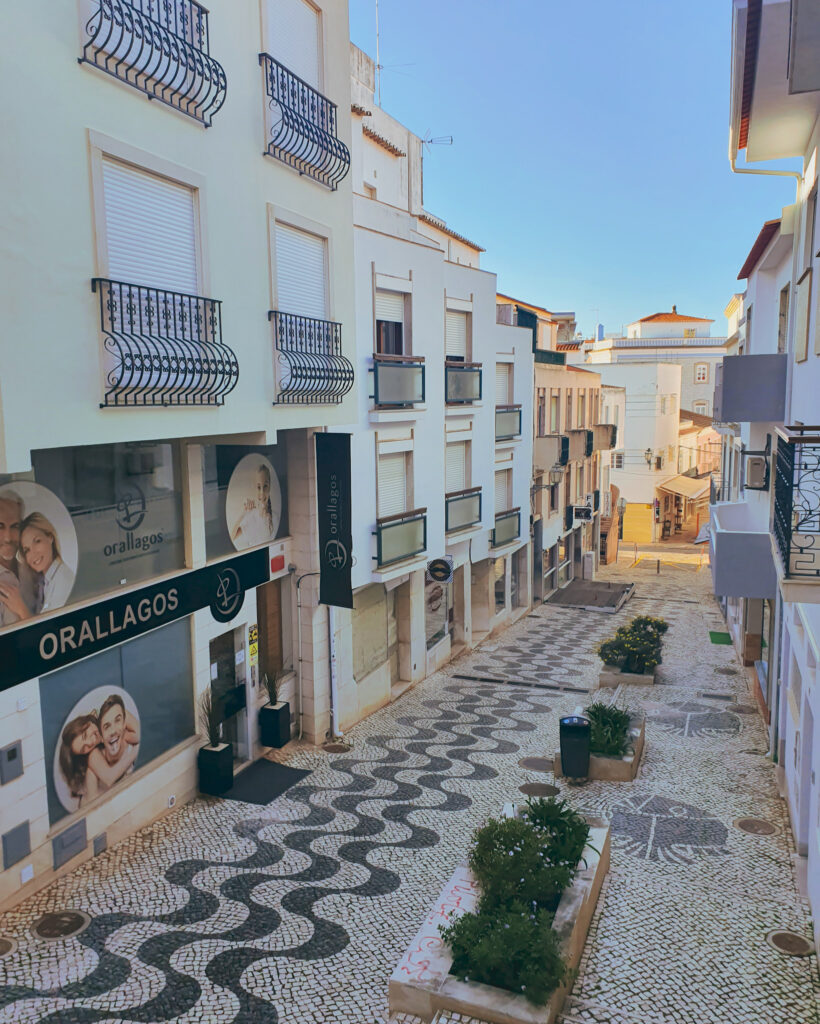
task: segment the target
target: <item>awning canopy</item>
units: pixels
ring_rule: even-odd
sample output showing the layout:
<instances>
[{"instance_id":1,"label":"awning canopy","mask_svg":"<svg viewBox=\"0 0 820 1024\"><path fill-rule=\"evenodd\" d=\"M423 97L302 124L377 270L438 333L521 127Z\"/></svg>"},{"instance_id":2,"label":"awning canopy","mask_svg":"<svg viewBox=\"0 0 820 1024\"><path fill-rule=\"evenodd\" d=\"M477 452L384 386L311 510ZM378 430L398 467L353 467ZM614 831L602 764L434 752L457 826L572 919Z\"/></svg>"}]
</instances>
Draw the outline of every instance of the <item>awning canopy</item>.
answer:
<instances>
[{"instance_id":1,"label":"awning canopy","mask_svg":"<svg viewBox=\"0 0 820 1024\"><path fill-rule=\"evenodd\" d=\"M659 488L684 497L690 500L696 500L709 493L710 487L710 477L698 478L683 475L678 475L658 485Z\"/></svg>"}]
</instances>

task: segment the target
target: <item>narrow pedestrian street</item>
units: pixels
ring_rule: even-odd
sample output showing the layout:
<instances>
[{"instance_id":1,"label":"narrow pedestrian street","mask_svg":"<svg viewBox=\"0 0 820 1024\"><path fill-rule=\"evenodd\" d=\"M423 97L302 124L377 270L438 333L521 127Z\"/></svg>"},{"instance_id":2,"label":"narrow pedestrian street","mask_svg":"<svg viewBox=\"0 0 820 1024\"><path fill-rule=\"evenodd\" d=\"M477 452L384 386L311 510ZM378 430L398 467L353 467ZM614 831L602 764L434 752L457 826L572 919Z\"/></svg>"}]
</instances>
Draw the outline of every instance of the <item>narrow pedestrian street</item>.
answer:
<instances>
[{"instance_id":1,"label":"narrow pedestrian street","mask_svg":"<svg viewBox=\"0 0 820 1024\"><path fill-rule=\"evenodd\" d=\"M435 897L465 852L472 830L530 783L553 784L553 775L520 767L523 758L551 756L558 744L558 716L588 703L600 667L594 648L620 624L643 612L669 620L659 686L602 692L647 715L647 748L637 781L559 788L576 808L612 818L613 858L572 995L565 1006L563 1024L807 1024L819 1021L817 959L783 955L766 943L767 932L781 928L811 936L807 904L798 892L784 802L778 795L761 720L732 647L710 644L709 630L724 629L707 569L667 554L601 569L601 579L635 581L634 597L615 615L544 605L355 727L348 754L298 747L285 761L312 773L264 808L233 801L198 799L97 857L4 915L0 934L16 941L16 949L0 959L0 1022L35 1022L263 1022L365 1024L388 1021L387 979ZM92 919L79 937L49 942L32 937L31 926L44 911L80 910ZM772 823L773 834L747 834L734 824L746 816Z\"/></svg>"}]
</instances>

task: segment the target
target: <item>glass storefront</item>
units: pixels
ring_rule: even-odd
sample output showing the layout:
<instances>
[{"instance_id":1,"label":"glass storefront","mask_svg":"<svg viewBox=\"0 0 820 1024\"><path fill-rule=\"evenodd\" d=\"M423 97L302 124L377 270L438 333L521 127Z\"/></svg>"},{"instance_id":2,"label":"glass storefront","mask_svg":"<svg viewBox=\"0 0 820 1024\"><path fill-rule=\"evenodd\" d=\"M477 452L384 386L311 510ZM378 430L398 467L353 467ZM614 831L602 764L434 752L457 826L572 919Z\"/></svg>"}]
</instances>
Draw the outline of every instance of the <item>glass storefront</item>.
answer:
<instances>
[{"instance_id":1,"label":"glass storefront","mask_svg":"<svg viewBox=\"0 0 820 1024\"><path fill-rule=\"evenodd\" d=\"M494 580L495 610L497 614L503 611L506 606L506 581L505 560L503 557L494 560L493 566Z\"/></svg>"},{"instance_id":2,"label":"glass storefront","mask_svg":"<svg viewBox=\"0 0 820 1024\"><path fill-rule=\"evenodd\" d=\"M559 588L567 584L571 577L571 563L569 554L571 546L571 536L563 538L558 542L557 549L558 553L557 558L556 583Z\"/></svg>"},{"instance_id":3,"label":"glass storefront","mask_svg":"<svg viewBox=\"0 0 820 1024\"><path fill-rule=\"evenodd\" d=\"M444 638L452 629L453 602L454 598L452 585L433 582L428 582L425 586L425 628L427 649L432 648Z\"/></svg>"}]
</instances>

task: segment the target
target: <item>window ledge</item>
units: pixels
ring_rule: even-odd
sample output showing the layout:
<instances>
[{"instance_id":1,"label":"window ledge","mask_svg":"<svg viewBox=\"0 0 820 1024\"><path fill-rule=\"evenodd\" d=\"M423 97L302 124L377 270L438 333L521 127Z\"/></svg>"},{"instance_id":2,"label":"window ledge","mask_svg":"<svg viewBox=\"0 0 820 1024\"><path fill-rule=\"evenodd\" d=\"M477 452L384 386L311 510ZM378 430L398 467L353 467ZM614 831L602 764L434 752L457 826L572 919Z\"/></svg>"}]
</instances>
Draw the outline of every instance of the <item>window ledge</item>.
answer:
<instances>
[{"instance_id":1,"label":"window ledge","mask_svg":"<svg viewBox=\"0 0 820 1024\"><path fill-rule=\"evenodd\" d=\"M460 403L445 403L445 416L460 417L476 414L474 413L483 407L483 402L477 400L476 402L459 404Z\"/></svg>"},{"instance_id":2,"label":"window ledge","mask_svg":"<svg viewBox=\"0 0 820 1024\"><path fill-rule=\"evenodd\" d=\"M391 423L404 422L416 419L420 413L425 412L428 406L424 403L420 403L415 405L399 408L371 407L368 412L369 420L372 423Z\"/></svg>"}]
</instances>

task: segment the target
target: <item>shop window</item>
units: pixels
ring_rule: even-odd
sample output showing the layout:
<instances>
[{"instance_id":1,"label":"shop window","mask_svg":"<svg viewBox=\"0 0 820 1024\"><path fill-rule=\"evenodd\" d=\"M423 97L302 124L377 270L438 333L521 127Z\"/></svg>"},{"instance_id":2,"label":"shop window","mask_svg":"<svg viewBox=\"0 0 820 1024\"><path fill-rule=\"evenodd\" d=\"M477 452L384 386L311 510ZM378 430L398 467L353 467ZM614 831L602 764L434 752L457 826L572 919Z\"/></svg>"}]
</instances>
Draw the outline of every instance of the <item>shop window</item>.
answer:
<instances>
[{"instance_id":1,"label":"shop window","mask_svg":"<svg viewBox=\"0 0 820 1024\"><path fill-rule=\"evenodd\" d=\"M352 621L353 663L353 673L356 683L360 682L388 660L388 609L384 586L380 584L374 584L355 591L353 599L354 603ZM396 591L393 591L386 597L390 600Z\"/></svg>"},{"instance_id":2,"label":"shop window","mask_svg":"<svg viewBox=\"0 0 820 1024\"><path fill-rule=\"evenodd\" d=\"M266 673L270 679L276 674L292 670L295 664L293 654L291 603L291 581L289 576L271 581L257 588L258 668L258 679L261 681Z\"/></svg>"},{"instance_id":3,"label":"shop window","mask_svg":"<svg viewBox=\"0 0 820 1024\"><path fill-rule=\"evenodd\" d=\"M550 433L555 434L559 432L560 408L560 395L553 392L550 396Z\"/></svg>"},{"instance_id":4,"label":"shop window","mask_svg":"<svg viewBox=\"0 0 820 1024\"><path fill-rule=\"evenodd\" d=\"M52 824L122 787L135 772L195 734L190 619L185 618L40 678L39 684L45 758L49 820Z\"/></svg>"},{"instance_id":5,"label":"shop window","mask_svg":"<svg viewBox=\"0 0 820 1024\"><path fill-rule=\"evenodd\" d=\"M495 610L497 614L504 611L506 607L506 561L503 557L495 560L493 564Z\"/></svg>"},{"instance_id":6,"label":"shop window","mask_svg":"<svg viewBox=\"0 0 820 1024\"><path fill-rule=\"evenodd\" d=\"M425 585L425 623L426 645L428 650L443 640L450 630L451 614L453 603L452 585L431 582Z\"/></svg>"}]
</instances>

